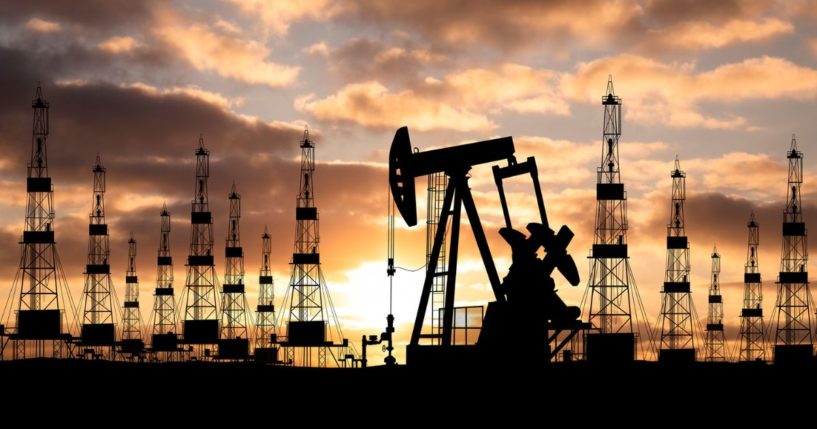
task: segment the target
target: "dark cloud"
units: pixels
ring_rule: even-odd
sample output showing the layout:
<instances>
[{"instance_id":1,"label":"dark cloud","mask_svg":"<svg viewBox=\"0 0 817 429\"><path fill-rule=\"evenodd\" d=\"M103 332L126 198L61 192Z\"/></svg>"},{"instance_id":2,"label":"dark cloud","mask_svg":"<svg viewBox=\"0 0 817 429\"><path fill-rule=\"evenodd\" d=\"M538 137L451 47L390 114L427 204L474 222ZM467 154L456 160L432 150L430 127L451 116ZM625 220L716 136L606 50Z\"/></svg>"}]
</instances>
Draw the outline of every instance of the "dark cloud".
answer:
<instances>
[{"instance_id":1,"label":"dark cloud","mask_svg":"<svg viewBox=\"0 0 817 429\"><path fill-rule=\"evenodd\" d=\"M159 70L180 63L169 48L161 44L141 45L126 53L117 54L103 51L91 46L80 44L76 40L60 41L58 35L35 35L30 39L18 44L37 51L37 56L32 59L38 69L59 72L59 77L63 79L84 79L88 77L95 78L103 76L115 76L118 81L127 81L144 80L151 83L160 80L164 76Z\"/></svg>"},{"instance_id":2,"label":"dark cloud","mask_svg":"<svg viewBox=\"0 0 817 429\"><path fill-rule=\"evenodd\" d=\"M419 33L435 45L461 49L463 42L483 44L504 49L515 49L542 42L557 44L566 41L580 29L599 28L602 22L594 11L601 11L606 2L602 0L593 0L585 2L577 2L566 0L516 0L499 3L489 0L464 0L446 1L422 0L409 2L395 1L362 0L347 8L346 15L366 23L374 23L381 26L410 33ZM636 10L633 3L622 2L612 5L608 12L621 13L621 19L616 26L623 29L639 25L631 13ZM591 25L589 21L594 21L597 25Z\"/></svg>"},{"instance_id":3,"label":"dark cloud","mask_svg":"<svg viewBox=\"0 0 817 429\"><path fill-rule=\"evenodd\" d=\"M48 70L52 79L115 82L144 82L155 85L168 86L188 80L186 75L194 71L184 53L166 38L157 35L156 30L167 24L168 16L176 18L199 13L187 10L179 14L164 2L151 0L131 2L115 0L110 2L93 0L76 2L40 1L19 4L0 0L0 30L10 33L0 43L5 48L23 50L30 53L29 62L38 70ZM59 31L41 32L26 28L26 23L33 18L42 19L59 25ZM105 44L123 38L131 41L132 45L120 50L112 50ZM193 16L187 24L200 20L201 16Z\"/></svg>"},{"instance_id":4,"label":"dark cloud","mask_svg":"<svg viewBox=\"0 0 817 429\"><path fill-rule=\"evenodd\" d=\"M573 48L594 48L644 52L657 55L673 52L712 48L698 32L709 31L715 33L719 26L738 20L760 25L762 34L731 36L724 44L767 39L787 32L784 11L769 0L726 0L722 2L708 2L704 0L650 0L645 3L634 0L594 0L579 2L563 0L515 0L498 3L490 0L461 0L447 1L421 0L409 2L368 0L345 3L340 16L351 20L356 24L373 25L381 29L396 31L423 40L434 49L456 54L467 49L490 47L507 54L526 48L546 46L551 50L566 54ZM699 26L683 27L692 24L710 24L703 29ZM771 17L782 18L769 23L763 19Z\"/></svg>"},{"instance_id":5,"label":"dark cloud","mask_svg":"<svg viewBox=\"0 0 817 429\"><path fill-rule=\"evenodd\" d=\"M0 121L6 131L0 138L0 144L11 145L30 139L30 109L26 108L33 96L36 80L43 81L45 95L51 105L52 157L63 162L56 164L70 167L89 164L87 153L102 152L114 157L121 156L135 162L152 157L177 158L193 152L199 133L206 135L207 146L217 152L228 153L294 155L302 130L292 126L271 124L242 118L225 111L222 107L185 94L153 94L140 88L124 88L108 84L56 85L51 80L51 69L39 67L19 51L0 48L0 63L12 65L0 71L0 84L9 89L0 105ZM27 151L7 151L8 156L18 162L28 156ZM162 149L146 153L146 147ZM71 150L60 151L65 145Z\"/></svg>"},{"instance_id":6,"label":"dark cloud","mask_svg":"<svg viewBox=\"0 0 817 429\"><path fill-rule=\"evenodd\" d=\"M121 30L128 27L137 25L149 19L156 7L161 2L157 0L142 0L138 1L120 0L89 0L77 1L43 0L20 1L10 0L0 0L0 22L24 22L33 17L47 20L51 20L64 24L71 24L78 25L87 30L110 29L115 28Z\"/></svg>"},{"instance_id":7,"label":"dark cloud","mask_svg":"<svg viewBox=\"0 0 817 429\"><path fill-rule=\"evenodd\" d=\"M427 67L442 66L446 64L448 60L444 52L436 52L414 46L409 40L403 40L403 43L392 43L386 44L380 41L368 38L355 38L347 41L342 45L331 51L328 63L339 76L347 81L360 81L373 79L386 83L415 84L425 77L424 72Z\"/></svg>"},{"instance_id":8,"label":"dark cloud","mask_svg":"<svg viewBox=\"0 0 817 429\"><path fill-rule=\"evenodd\" d=\"M763 256L778 255L782 239L783 201L771 204L756 204L747 199L729 196L719 193L697 193L688 196L685 206L687 232L690 240L708 251L715 242L720 249L728 247L739 250L745 249L747 242L747 223L753 210L760 229L760 239ZM647 224L639 229L639 240L663 241L669 219L669 201L667 197L663 203L656 203L661 209L656 211L656 215ZM803 201L803 214L806 225L817 225L817 205L812 198L813 194ZM774 272L776 268L775 258L762 261L765 271ZM811 251L817 250L816 240L811 240Z\"/></svg>"},{"instance_id":9,"label":"dark cloud","mask_svg":"<svg viewBox=\"0 0 817 429\"><path fill-rule=\"evenodd\" d=\"M714 2L703 0L648 0L644 6L645 20L661 25L670 25L687 21L704 21L712 23L720 23L731 19L744 18L759 14L767 9L772 3L766 0L727 0Z\"/></svg>"},{"instance_id":10,"label":"dark cloud","mask_svg":"<svg viewBox=\"0 0 817 429\"><path fill-rule=\"evenodd\" d=\"M80 279L87 252L87 215L90 205L92 180L91 167L97 152L107 168L107 214L111 232L112 270L116 284L120 286L125 267L126 242L132 231L140 246L138 265L145 299L154 279L161 201L166 198L173 216L172 246L176 262L176 285L183 284L190 232L189 213L194 184L195 150L199 133L204 133L206 146L211 152L210 200L214 218L214 235L218 272L223 274L222 249L226 233L227 193L234 180L243 198L242 234L247 257L248 284L254 284L260 255L260 235L267 224L273 237L274 269L287 273L295 227L294 208L298 182L298 145L303 129L289 125L247 120L206 101L183 94L159 94L107 84L55 85L52 70L39 68L34 54L6 48L0 50L0 86L7 89L0 103L0 149L8 162L0 173L5 180L16 184L17 198L24 196L25 163L29 155L32 112L30 106L36 79L42 80L45 96L51 104L51 134L49 140L49 162L56 193L56 237L66 274L72 279ZM372 218L380 215L385 204L385 170L375 166L320 163L322 141L320 133L312 131L317 145L316 197L322 217L322 247L328 271L346 269L364 259L381 257L385 246L371 245L386 236L371 226ZM0 234L0 268L7 278L13 275L19 259L19 231ZM22 224L23 212L21 207L18 218L6 219L6 224ZM76 281L71 286L76 294L82 287ZM278 279L279 284L286 284L288 279ZM66 195L71 207L65 205Z\"/></svg>"},{"instance_id":11,"label":"dark cloud","mask_svg":"<svg viewBox=\"0 0 817 429\"><path fill-rule=\"evenodd\" d=\"M294 153L301 130L292 127L272 125L259 121L250 122L223 111L220 107L183 95L150 95L139 89L125 89L103 84L57 88L52 97L56 111L58 105L68 116L55 115L54 127L61 132L100 150L115 146L117 154L127 157L138 155L149 155L144 152L147 142L162 142L161 146L154 143L148 145L160 149L150 155L165 157L176 157L190 152L195 145L198 135L197 130L205 135L208 147L218 152L226 152L290 154ZM96 126L89 127L86 120L94 116Z\"/></svg>"},{"instance_id":12,"label":"dark cloud","mask_svg":"<svg viewBox=\"0 0 817 429\"><path fill-rule=\"evenodd\" d=\"M0 43L0 51L5 56L26 55L20 64L28 70L29 81L44 80L115 82L142 82L161 85L171 85L178 81L171 69L186 70L186 65L170 47L163 43L152 39L150 43L139 44L129 51L116 53L106 51L98 48L96 43L105 40L107 36L96 39L80 37L74 34L67 37L62 33L27 34L20 31L15 39ZM15 89L27 90L29 85Z\"/></svg>"}]
</instances>

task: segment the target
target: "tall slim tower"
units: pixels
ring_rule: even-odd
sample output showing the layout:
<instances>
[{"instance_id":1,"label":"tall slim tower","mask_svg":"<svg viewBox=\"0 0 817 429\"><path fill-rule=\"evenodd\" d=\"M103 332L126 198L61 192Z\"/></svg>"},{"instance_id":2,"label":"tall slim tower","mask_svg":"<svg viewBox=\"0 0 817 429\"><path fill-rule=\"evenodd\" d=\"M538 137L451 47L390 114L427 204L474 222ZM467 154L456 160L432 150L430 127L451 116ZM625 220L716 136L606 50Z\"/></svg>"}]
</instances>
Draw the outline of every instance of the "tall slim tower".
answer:
<instances>
[{"instance_id":1,"label":"tall slim tower","mask_svg":"<svg viewBox=\"0 0 817 429\"><path fill-rule=\"evenodd\" d=\"M216 281L213 253L212 217L209 208L207 184L209 176L209 152L204 146L204 140L202 135L199 139L199 146L195 153L196 157L196 181L191 213L191 239L187 267L187 274L185 288L185 296L186 300L183 329L184 343L194 345L217 344L219 337L219 324L217 308Z\"/></svg>"},{"instance_id":2,"label":"tall slim tower","mask_svg":"<svg viewBox=\"0 0 817 429\"><path fill-rule=\"evenodd\" d=\"M288 308L286 315L287 320L286 341L282 345L286 350L287 360L294 365L326 367L327 363L327 353L333 352L332 345L342 353L346 350L348 342L342 335L320 267L319 238L319 220L314 198L314 174L315 170L314 143L309 136L308 130L305 130L300 146L301 150L301 160L299 193L296 200L296 228L290 285L284 300ZM343 356L332 355L336 362Z\"/></svg>"},{"instance_id":3,"label":"tall slim tower","mask_svg":"<svg viewBox=\"0 0 817 429\"><path fill-rule=\"evenodd\" d=\"M752 212L747 226L748 230L748 237L747 256L744 275L744 289L743 308L741 312L740 341L739 361L745 361L766 360L766 347L764 337L765 330L762 305L762 284L758 257L759 235L759 226L755 219L754 211Z\"/></svg>"},{"instance_id":4,"label":"tall slim tower","mask_svg":"<svg viewBox=\"0 0 817 429\"><path fill-rule=\"evenodd\" d=\"M125 297L123 313L122 350L125 353L137 354L141 353L144 346L141 331L141 314L139 304L138 278L136 272L135 265L135 261L137 249L137 244L132 235L128 242L129 249L128 254L128 267L125 280L126 280Z\"/></svg>"},{"instance_id":5,"label":"tall slim tower","mask_svg":"<svg viewBox=\"0 0 817 429\"><path fill-rule=\"evenodd\" d=\"M589 320L599 332L589 334L587 340L587 358L591 361L632 361L635 357L635 338L632 323L631 309L633 300L630 289L635 287L628 259L626 197L620 175L619 152L619 140L621 133L621 99L615 95L611 77L607 83L606 95L601 98L604 111L603 140L600 165L597 170L597 198L594 240L590 258L590 272L588 286L590 293Z\"/></svg>"},{"instance_id":6,"label":"tall slim tower","mask_svg":"<svg viewBox=\"0 0 817 429\"><path fill-rule=\"evenodd\" d=\"M711 281L708 298L708 313L706 329L705 346L705 360L709 362L723 362L727 360L723 325L723 306L722 297L720 289L720 278L721 265L720 256L715 247L711 256L712 260Z\"/></svg>"},{"instance_id":7,"label":"tall slim tower","mask_svg":"<svg viewBox=\"0 0 817 429\"><path fill-rule=\"evenodd\" d=\"M276 335L275 312L274 302L275 298L274 289L273 278L270 266L271 239L266 226L262 238L262 263L259 275L259 291L256 320L255 351L255 358L260 361L273 362L277 361L277 349L275 345L277 341Z\"/></svg>"},{"instance_id":8,"label":"tall slim tower","mask_svg":"<svg viewBox=\"0 0 817 429\"><path fill-rule=\"evenodd\" d=\"M661 325L661 341L658 360L668 362L691 362L695 360L693 305L691 298L689 275L690 266L689 259L689 245L685 230L684 204L685 200L685 172L680 170L680 162L676 156L674 169L671 173L672 181L672 198L667 240L667 253L665 279L662 290Z\"/></svg>"},{"instance_id":9,"label":"tall slim tower","mask_svg":"<svg viewBox=\"0 0 817 429\"><path fill-rule=\"evenodd\" d=\"M48 344L53 357L63 356L64 332L68 329L60 294L69 293L57 255L54 237L53 185L48 171L47 150L47 140L49 133L49 103L43 98L42 89L38 84L32 106L34 113L30 160L27 166L27 200L24 230L20 244L21 253L18 278L19 294L16 319L16 331L13 337L15 343L14 352L16 358L23 358L28 354L32 357L46 357Z\"/></svg>"},{"instance_id":10,"label":"tall slim tower","mask_svg":"<svg viewBox=\"0 0 817 429\"><path fill-rule=\"evenodd\" d=\"M431 332L421 337L429 339L432 345L440 345L442 338L442 319L441 314L445 304L445 294L447 274L446 253L447 230L443 235L443 239L439 254L438 259L431 286L430 309ZM448 184L448 176L443 172L437 172L428 175L428 187L426 243L426 251L427 265L432 254L432 249L438 228L448 229L448 225L440 225L439 220L444 203L444 199Z\"/></svg>"},{"instance_id":11,"label":"tall slim tower","mask_svg":"<svg viewBox=\"0 0 817 429\"><path fill-rule=\"evenodd\" d=\"M812 322L811 317L813 313L809 288L807 266L808 261L807 246L807 231L802 215L801 188L803 176L803 154L797 148L797 139L793 136L787 156L789 162L787 198L783 222L783 240L776 307L777 317L774 356L775 363L805 362L811 359L813 353Z\"/></svg>"},{"instance_id":12,"label":"tall slim tower","mask_svg":"<svg viewBox=\"0 0 817 429\"><path fill-rule=\"evenodd\" d=\"M176 305L173 284L174 279L172 258L170 248L171 216L165 203L160 214L161 220L161 227L157 261L157 281L154 293L154 304L152 314L152 328L151 347L153 352L168 352L168 358L172 358L172 353L178 351L178 345Z\"/></svg>"},{"instance_id":13,"label":"tall slim tower","mask_svg":"<svg viewBox=\"0 0 817 429\"><path fill-rule=\"evenodd\" d=\"M112 294L113 286L110 274L109 255L110 255L108 229L105 218L105 206L104 197L106 189L106 171L98 154L95 165L92 170L94 178L93 185L92 209L90 215L87 265L85 273L84 300L84 308L81 333L81 344L85 347L91 346L95 348L98 355L109 347L108 351L112 352L115 339L115 331Z\"/></svg>"},{"instance_id":14,"label":"tall slim tower","mask_svg":"<svg viewBox=\"0 0 817 429\"><path fill-rule=\"evenodd\" d=\"M225 359L247 359L249 352L247 305L244 283L244 257L240 239L240 222L241 210L240 203L241 199L234 183L229 196L229 217L225 251L226 265L224 281L222 288L222 301L221 334L219 344L219 357Z\"/></svg>"}]
</instances>

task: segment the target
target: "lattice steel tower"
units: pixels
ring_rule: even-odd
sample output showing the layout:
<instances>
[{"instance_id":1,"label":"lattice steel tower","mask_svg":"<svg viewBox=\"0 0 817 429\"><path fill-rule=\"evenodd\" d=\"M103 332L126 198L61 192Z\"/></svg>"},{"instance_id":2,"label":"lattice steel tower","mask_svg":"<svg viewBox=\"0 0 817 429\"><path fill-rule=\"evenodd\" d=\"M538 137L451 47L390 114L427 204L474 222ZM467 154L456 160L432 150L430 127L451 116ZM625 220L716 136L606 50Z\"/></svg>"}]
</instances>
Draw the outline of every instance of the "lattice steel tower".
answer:
<instances>
[{"instance_id":1,"label":"lattice steel tower","mask_svg":"<svg viewBox=\"0 0 817 429\"><path fill-rule=\"evenodd\" d=\"M19 287L19 300L17 304L16 325L12 338L15 344L14 351L15 358L47 356L46 345L51 344L51 356L60 357L63 353L65 333L69 327L66 318L61 294L65 294L70 301L70 296L55 245L54 234L53 185L48 171L47 150L47 140L49 133L49 103L43 98L42 89L38 84L32 106L34 111L30 159L27 165L27 200L24 230L20 244L21 254L18 273L13 288ZM9 321L13 315L8 314Z\"/></svg>"},{"instance_id":2,"label":"lattice steel tower","mask_svg":"<svg viewBox=\"0 0 817 429\"><path fill-rule=\"evenodd\" d=\"M783 222L783 239L776 308L777 318L774 359L776 363L803 362L811 359L813 354L812 321L811 317L813 313L809 288L807 266L808 261L807 246L807 232L802 213L801 190L803 175L803 154L797 148L797 139L793 135L790 149L787 154L788 162L788 179L787 198Z\"/></svg>"},{"instance_id":3,"label":"lattice steel tower","mask_svg":"<svg viewBox=\"0 0 817 429\"><path fill-rule=\"evenodd\" d=\"M202 135L199 139L199 145L196 151L196 180L191 213L191 239L187 267L187 274L185 286L185 309L183 331L184 343L195 345L216 344L219 338L219 324L217 307L216 280L213 253L212 217L209 208L208 194L209 162L209 152L204 146L204 139Z\"/></svg>"},{"instance_id":4,"label":"lattice steel tower","mask_svg":"<svg viewBox=\"0 0 817 429\"><path fill-rule=\"evenodd\" d=\"M674 169L671 173L672 181L672 198L667 240L667 253L665 279L662 291L662 303L660 319L661 339L659 354L659 361L673 361L690 362L695 360L694 327L695 322L693 318L694 308L691 298L689 276L690 265L689 256L689 245L685 230L684 204L685 200L685 172L680 170L680 163L676 156Z\"/></svg>"},{"instance_id":5,"label":"lattice steel tower","mask_svg":"<svg viewBox=\"0 0 817 429\"><path fill-rule=\"evenodd\" d=\"M747 256L744 275L744 290L743 307L741 314L740 336L739 341L740 345L739 360L744 361L766 360L766 348L764 336L765 330L762 305L762 284L758 257L759 235L759 226L755 219L754 211L752 212L747 226L748 230L748 237Z\"/></svg>"},{"instance_id":6,"label":"lattice steel tower","mask_svg":"<svg viewBox=\"0 0 817 429\"><path fill-rule=\"evenodd\" d=\"M606 94L602 98L604 113L603 141L600 165L597 170L597 180L596 193L597 197L594 240L590 257L590 272L588 286L590 294L589 311L589 320L599 332L589 334L587 340L587 358L592 361L605 360L633 360L635 356L635 338L633 329L632 306L634 297L631 291L635 284L629 262L627 240L627 200L620 174L619 151L619 140L621 133L621 99L615 95L611 77L607 85Z\"/></svg>"},{"instance_id":7,"label":"lattice steel tower","mask_svg":"<svg viewBox=\"0 0 817 429\"><path fill-rule=\"evenodd\" d=\"M442 319L441 314L445 304L445 294L447 274L446 255L447 225L439 225L440 214L443 209L445 193L448 186L448 176L443 172L438 172L428 175L428 188L426 242L426 256L428 265L431 255L437 229L441 227L445 229L435 271L433 275L430 298L430 310L431 332L420 336L421 338L429 340L432 345L440 345L442 338Z\"/></svg>"},{"instance_id":8,"label":"lattice steel tower","mask_svg":"<svg viewBox=\"0 0 817 429\"><path fill-rule=\"evenodd\" d=\"M727 360L723 324L723 306L722 297L720 289L720 277L721 265L720 256L715 247L711 256L712 261L711 278L711 283L708 298L708 311L705 341L705 360L709 362L723 362Z\"/></svg>"},{"instance_id":9,"label":"lattice steel tower","mask_svg":"<svg viewBox=\"0 0 817 429\"><path fill-rule=\"evenodd\" d=\"M135 266L135 261L137 249L137 244L132 235L127 244L129 248L128 255L128 268L126 274L126 279L125 297L123 313L122 352L136 354L141 353L144 346L141 330L141 313L139 303L139 288L138 279Z\"/></svg>"},{"instance_id":10,"label":"lattice steel tower","mask_svg":"<svg viewBox=\"0 0 817 429\"><path fill-rule=\"evenodd\" d=\"M244 257L240 239L241 198L233 184L229 196L229 217L226 240L225 255L226 264L224 280L222 288L222 301L221 334L219 344L219 357L226 359L243 359L248 357L249 349L247 311L247 304L244 283Z\"/></svg>"},{"instance_id":11,"label":"lattice steel tower","mask_svg":"<svg viewBox=\"0 0 817 429\"><path fill-rule=\"evenodd\" d=\"M296 228L290 285L284 300L289 309L282 316L287 319L286 342L281 344L286 350L287 361L293 364L304 366L312 366L316 359L317 366L325 367L327 363L327 355L333 346L342 352L346 350L348 341L344 339L321 272L319 246L319 220L314 198L314 174L315 170L314 143L309 136L308 130L305 130L300 146L301 150L301 160L299 193L296 200ZM340 357L333 354L336 363ZM341 339L343 343L333 343Z\"/></svg>"},{"instance_id":12,"label":"lattice steel tower","mask_svg":"<svg viewBox=\"0 0 817 429\"><path fill-rule=\"evenodd\" d=\"M161 220L161 227L157 261L157 276L156 287L154 291L154 304L152 312L152 328L151 347L153 352L166 352L171 353L177 351L178 347L176 304L173 285L174 278L172 258L170 248L171 216L165 203L160 214Z\"/></svg>"},{"instance_id":13,"label":"lattice steel tower","mask_svg":"<svg viewBox=\"0 0 817 429\"><path fill-rule=\"evenodd\" d=\"M110 273L109 257L110 253L108 229L105 218L106 169L102 164L98 154L93 170L93 188L92 209L90 214L88 252L83 295L84 301L81 335L81 345L85 347L92 346L98 355L106 350L112 352L115 339L115 329L113 311L113 301L112 297L113 285Z\"/></svg>"},{"instance_id":14,"label":"lattice steel tower","mask_svg":"<svg viewBox=\"0 0 817 429\"><path fill-rule=\"evenodd\" d=\"M271 239L266 226L262 238L262 264L259 273L259 293L256 314L255 354L256 360L269 361L277 361L277 349L274 344L278 341L276 337L275 311L274 302L275 298L273 278L270 266L271 244Z\"/></svg>"}]
</instances>

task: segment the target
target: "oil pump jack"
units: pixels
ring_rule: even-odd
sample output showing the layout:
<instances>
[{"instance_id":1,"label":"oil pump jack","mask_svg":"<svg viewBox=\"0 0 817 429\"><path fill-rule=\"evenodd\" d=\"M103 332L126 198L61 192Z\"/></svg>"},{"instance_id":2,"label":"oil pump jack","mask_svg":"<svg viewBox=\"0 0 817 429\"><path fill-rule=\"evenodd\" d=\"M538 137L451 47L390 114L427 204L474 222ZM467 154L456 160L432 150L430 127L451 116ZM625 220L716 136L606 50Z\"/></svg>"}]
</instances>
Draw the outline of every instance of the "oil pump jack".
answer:
<instances>
[{"instance_id":1,"label":"oil pump jack","mask_svg":"<svg viewBox=\"0 0 817 429\"><path fill-rule=\"evenodd\" d=\"M418 224L415 194L415 178L442 171L449 177L438 225L445 225L451 217L447 278L440 333L422 334L433 279L446 228L438 228L430 256L411 339L407 349L407 364L413 366L478 364L488 362L500 362L509 355L530 365L540 365L550 361L581 330L590 326L579 321L580 308L568 306L558 297L551 274L557 269L571 285L576 286L580 280L574 260L567 252L567 247L574 235L566 225L554 233L549 224L539 183L535 159L529 156L525 162L517 162L512 137L506 137L422 152L412 150L407 126L396 131L389 155L389 182L395 205L409 228ZM478 339L474 345L455 345L452 340L460 219L464 208L496 300L489 303ZM493 173L501 201L505 224L498 232L512 248L512 264L506 277L500 281L468 183L468 173L473 166L506 160L507 166L493 166ZM503 185L505 179L526 174L531 176L541 222L527 224L528 236L513 228ZM420 345L420 338L439 335L439 345ZM546 252L543 260L536 256L540 247Z\"/></svg>"}]
</instances>

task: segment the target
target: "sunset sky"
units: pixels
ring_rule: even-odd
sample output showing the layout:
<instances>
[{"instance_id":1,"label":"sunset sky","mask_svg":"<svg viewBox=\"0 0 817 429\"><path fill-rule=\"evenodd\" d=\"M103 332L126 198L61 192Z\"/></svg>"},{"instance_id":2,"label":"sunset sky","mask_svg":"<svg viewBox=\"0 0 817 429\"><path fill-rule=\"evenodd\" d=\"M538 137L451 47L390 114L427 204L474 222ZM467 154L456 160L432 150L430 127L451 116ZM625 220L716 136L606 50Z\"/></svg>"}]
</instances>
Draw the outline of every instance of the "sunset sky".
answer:
<instances>
[{"instance_id":1,"label":"sunset sky","mask_svg":"<svg viewBox=\"0 0 817 429\"><path fill-rule=\"evenodd\" d=\"M602 97L610 74L623 101L622 177L628 191L631 263L652 324L659 313L672 162L677 153L688 175L687 228L691 243L693 296L699 316L705 316L712 245L721 252L727 337L737 338L749 212L755 210L759 222L767 324L774 304L786 176L785 154L794 133L805 156L804 211L808 226L817 221L817 146L817 1L521 0L503 2L483 0L287 0L127 1L0 0L0 192L0 300L6 301L19 260L25 201L25 165L30 154L31 100L38 80L51 104L50 167L55 189L56 239L75 302L82 291L94 158L98 152L108 170L107 205L115 285L122 300L128 237L132 231L140 248L137 262L145 320L152 304L161 205L166 201L173 216L172 240L177 288L183 284L190 231L189 214L194 187L195 149L200 132L211 152L210 198L215 222L216 271L222 276L228 188L234 181L243 198L242 234L251 304L255 305L261 236L265 224L272 234L276 295L282 296L289 277L298 177L298 141L307 124L317 144L316 199L320 214L323 270L345 332L357 345L361 335L381 332L389 309L386 261L387 154L395 129L406 124L419 150L513 135L518 158L536 156L549 217L556 226L567 223L576 235L570 249L578 264L583 284L573 289L561 278L556 279L565 300L577 306L586 286L595 206L595 170L602 156ZM509 250L496 232L503 221L489 165L473 169L471 185L502 278L508 270ZM470 233L464 230L457 304L483 304L492 296ZM398 219L397 265L413 270L425 260L425 180L418 180L419 226L409 229ZM406 341L418 302L423 272L395 274L395 313L399 342ZM515 219L534 221L533 190L520 183L508 189Z\"/></svg>"}]
</instances>

